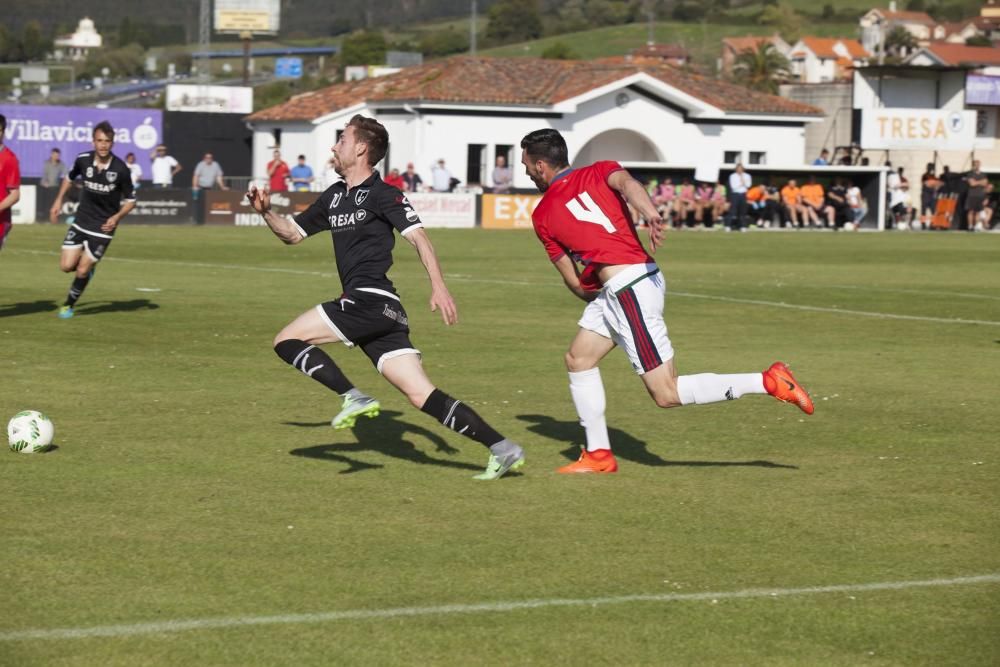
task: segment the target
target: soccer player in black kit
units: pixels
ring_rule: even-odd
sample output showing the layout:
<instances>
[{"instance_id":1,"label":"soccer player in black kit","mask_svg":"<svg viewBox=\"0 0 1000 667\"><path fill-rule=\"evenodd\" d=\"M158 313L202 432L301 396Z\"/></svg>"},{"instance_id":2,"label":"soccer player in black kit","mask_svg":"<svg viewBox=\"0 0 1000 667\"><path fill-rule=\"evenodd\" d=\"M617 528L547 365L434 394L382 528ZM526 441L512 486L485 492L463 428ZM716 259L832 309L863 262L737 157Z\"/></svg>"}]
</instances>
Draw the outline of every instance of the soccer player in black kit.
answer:
<instances>
[{"instance_id":1,"label":"soccer player in black kit","mask_svg":"<svg viewBox=\"0 0 1000 667\"><path fill-rule=\"evenodd\" d=\"M391 265L396 231L414 247L429 276L431 287L430 310L439 310L446 325L457 323L457 309L444 280L432 245L419 218L402 192L384 183L373 167L384 158L388 145L388 131L374 119L355 114L333 148L333 167L344 180L329 187L307 210L290 220L271 211L270 194L251 185L247 196L253 208L261 215L274 234L287 244L297 244L307 237L324 232L331 233L343 295L304 312L278 333L274 340L274 350L284 361L343 397L343 407L332 423L335 428L351 428L359 416L376 417L380 408L378 401L357 389L318 345L337 342L360 347L384 377L407 397L411 404L457 432L477 441L491 449L487 469L475 479L492 480L524 464L523 448L494 431L473 409L436 388L425 374L418 351L410 341L407 315L387 273Z\"/></svg>"},{"instance_id":2,"label":"soccer player in black kit","mask_svg":"<svg viewBox=\"0 0 1000 667\"><path fill-rule=\"evenodd\" d=\"M94 127L93 136L94 150L79 154L62 184L50 211L50 219L55 222L61 209L64 196L75 179L82 178L83 186L75 219L63 240L60 267L63 272L75 272L75 276L64 304L57 313L61 319L73 318L75 304L93 276L97 264L107 251L119 222L135 207L135 198L130 169L127 164L111 152L114 140L114 130L108 121L103 121Z\"/></svg>"}]
</instances>

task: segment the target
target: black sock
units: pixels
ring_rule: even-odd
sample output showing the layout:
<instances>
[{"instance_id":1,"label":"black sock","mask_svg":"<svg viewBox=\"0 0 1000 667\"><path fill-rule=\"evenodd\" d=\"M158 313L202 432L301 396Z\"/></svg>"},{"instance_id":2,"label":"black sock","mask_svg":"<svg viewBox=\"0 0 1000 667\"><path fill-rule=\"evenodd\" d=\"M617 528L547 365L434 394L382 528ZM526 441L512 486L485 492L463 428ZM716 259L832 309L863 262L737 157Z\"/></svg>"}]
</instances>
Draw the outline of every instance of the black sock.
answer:
<instances>
[{"instance_id":1,"label":"black sock","mask_svg":"<svg viewBox=\"0 0 1000 667\"><path fill-rule=\"evenodd\" d=\"M354 386L326 353L314 346L297 339L290 339L279 342L274 348L279 357L302 372L338 394L343 394L351 390Z\"/></svg>"},{"instance_id":2,"label":"black sock","mask_svg":"<svg viewBox=\"0 0 1000 667\"><path fill-rule=\"evenodd\" d=\"M75 277L67 296L65 305L73 307L82 294L92 277L94 272L92 269L84 278Z\"/></svg>"},{"instance_id":3,"label":"black sock","mask_svg":"<svg viewBox=\"0 0 1000 667\"><path fill-rule=\"evenodd\" d=\"M439 390L435 389L427 399L421 410L433 417L449 428L488 447L504 440L503 436L494 430L470 407Z\"/></svg>"}]
</instances>

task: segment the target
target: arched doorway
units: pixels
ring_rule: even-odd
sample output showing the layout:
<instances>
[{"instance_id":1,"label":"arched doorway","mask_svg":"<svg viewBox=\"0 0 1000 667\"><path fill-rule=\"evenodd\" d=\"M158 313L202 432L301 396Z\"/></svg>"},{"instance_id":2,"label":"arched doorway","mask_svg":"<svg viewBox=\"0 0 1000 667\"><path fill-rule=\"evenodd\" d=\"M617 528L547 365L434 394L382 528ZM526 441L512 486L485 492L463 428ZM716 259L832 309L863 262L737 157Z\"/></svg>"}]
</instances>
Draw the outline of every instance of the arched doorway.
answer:
<instances>
[{"instance_id":1,"label":"arched doorway","mask_svg":"<svg viewBox=\"0 0 1000 667\"><path fill-rule=\"evenodd\" d=\"M652 142L643 135L633 130L621 129L615 129L603 132L593 137L577 152L572 161L572 166L583 166L599 160L613 160L621 162L665 162L664 158Z\"/></svg>"}]
</instances>

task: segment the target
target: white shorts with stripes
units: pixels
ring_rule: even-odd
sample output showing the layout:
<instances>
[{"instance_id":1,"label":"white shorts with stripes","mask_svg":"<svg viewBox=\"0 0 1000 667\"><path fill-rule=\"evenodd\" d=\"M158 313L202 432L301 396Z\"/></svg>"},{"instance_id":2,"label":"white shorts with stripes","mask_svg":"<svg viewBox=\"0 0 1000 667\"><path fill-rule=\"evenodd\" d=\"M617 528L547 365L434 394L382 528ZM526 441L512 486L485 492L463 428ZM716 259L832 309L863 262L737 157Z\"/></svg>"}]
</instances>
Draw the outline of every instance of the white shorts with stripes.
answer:
<instances>
[{"instance_id":1,"label":"white shorts with stripes","mask_svg":"<svg viewBox=\"0 0 1000 667\"><path fill-rule=\"evenodd\" d=\"M640 375L652 370L673 358L674 352L663 317L665 293L665 280L655 264L632 265L615 275L605 285L596 299L587 305L577 325L582 328L608 338L625 351L636 373Z\"/></svg>"}]
</instances>

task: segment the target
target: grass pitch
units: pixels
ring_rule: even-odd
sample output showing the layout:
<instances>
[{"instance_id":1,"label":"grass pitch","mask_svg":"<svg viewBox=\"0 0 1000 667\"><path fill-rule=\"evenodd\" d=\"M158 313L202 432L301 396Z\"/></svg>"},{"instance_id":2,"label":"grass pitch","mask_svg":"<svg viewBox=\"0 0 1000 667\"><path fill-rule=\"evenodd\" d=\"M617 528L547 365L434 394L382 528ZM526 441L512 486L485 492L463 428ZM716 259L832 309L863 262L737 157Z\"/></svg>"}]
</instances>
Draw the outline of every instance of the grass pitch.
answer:
<instances>
[{"instance_id":1,"label":"grass pitch","mask_svg":"<svg viewBox=\"0 0 1000 667\"><path fill-rule=\"evenodd\" d=\"M488 484L469 479L486 464L486 451L410 407L355 349L327 348L356 384L381 398L384 414L344 433L327 426L338 406L323 388L282 363L271 350L272 335L301 311L340 293L328 239L286 249L264 229L124 227L69 322L54 316L71 280L56 268L61 227L17 227L0 257L0 416L31 408L45 411L55 422L57 449L43 455L0 455L3 484L0 663L21 665L250 664L562 664L993 665L1000 662L1000 504L997 479L1000 388L1000 236L955 234L671 233L657 257L668 279L667 320L681 373L755 371L780 358L789 363L817 402L814 417L765 397L665 411L656 409L618 351L602 365L618 475L568 478L554 473L582 443L561 361L583 304L566 292L531 233L431 230L460 313L460 325L447 329L427 307L427 278L411 247L400 241L393 272L431 379L527 448L525 471ZM993 579L929 586L906 583L979 575ZM859 589L873 583L900 583L900 588Z\"/></svg>"}]
</instances>

